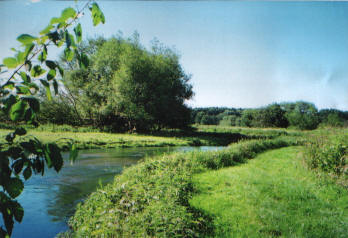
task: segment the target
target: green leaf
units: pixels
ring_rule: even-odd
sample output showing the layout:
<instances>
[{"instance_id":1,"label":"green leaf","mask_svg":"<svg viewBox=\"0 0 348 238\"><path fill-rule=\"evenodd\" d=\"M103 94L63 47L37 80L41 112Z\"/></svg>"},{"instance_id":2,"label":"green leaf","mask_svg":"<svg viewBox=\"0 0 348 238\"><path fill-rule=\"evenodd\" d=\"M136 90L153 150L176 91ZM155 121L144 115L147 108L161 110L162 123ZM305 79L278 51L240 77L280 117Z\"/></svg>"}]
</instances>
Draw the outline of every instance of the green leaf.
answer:
<instances>
[{"instance_id":1,"label":"green leaf","mask_svg":"<svg viewBox=\"0 0 348 238\"><path fill-rule=\"evenodd\" d=\"M70 35L66 29L65 33L65 37L66 47L69 48L70 48L71 44L71 40Z\"/></svg>"},{"instance_id":2,"label":"green leaf","mask_svg":"<svg viewBox=\"0 0 348 238\"><path fill-rule=\"evenodd\" d=\"M27 105L23 100L20 100L12 106L10 110L10 119L13 121L17 121L23 118L24 116L25 109Z\"/></svg>"},{"instance_id":3,"label":"green leaf","mask_svg":"<svg viewBox=\"0 0 348 238\"><path fill-rule=\"evenodd\" d=\"M62 18L53 17L52 19L51 17L50 25L53 25L61 22L65 20L60 19Z\"/></svg>"},{"instance_id":4,"label":"green leaf","mask_svg":"<svg viewBox=\"0 0 348 238\"><path fill-rule=\"evenodd\" d=\"M32 171L30 166L26 167L27 168L23 171L23 175L25 179L26 180L30 178L32 174Z\"/></svg>"},{"instance_id":5,"label":"green leaf","mask_svg":"<svg viewBox=\"0 0 348 238\"><path fill-rule=\"evenodd\" d=\"M72 48L76 49L76 45L74 37L72 34L69 34L70 39Z\"/></svg>"},{"instance_id":6,"label":"green leaf","mask_svg":"<svg viewBox=\"0 0 348 238\"><path fill-rule=\"evenodd\" d=\"M12 69L10 68L15 68L17 67L19 63L16 58L11 57L7 57L9 58L5 58L3 61L3 63L7 68Z\"/></svg>"},{"instance_id":7,"label":"green leaf","mask_svg":"<svg viewBox=\"0 0 348 238\"><path fill-rule=\"evenodd\" d=\"M40 80L40 81L44 86L46 90L46 95L48 100L51 101L52 99L51 91L50 90L50 86L48 82L44 80Z\"/></svg>"},{"instance_id":8,"label":"green leaf","mask_svg":"<svg viewBox=\"0 0 348 238\"><path fill-rule=\"evenodd\" d=\"M11 209L17 222L21 222L24 215L24 210L22 206L16 201L12 201L11 204Z\"/></svg>"},{"instance_id":9,"label":"green leaf","mask_svg":"<svg viewBox=\"0 0 348 238\"><path fill-rule=\"evenodd\" d=\"M50 23L47 27L40 32L40 35L44 35L49 33L51 29L55 28L53 27Z\"/></svg>"},{"instance_id":10,"label":"green leaf","mask_svg":"<svg viewBox=\"0 0 348 238\"><path fill-rule=\"evenodd\" d=\"M34 77L38 77L42 75L47 71L41 68L41 66L37 65L36 65L32 68L31 72L31 76Z\"/></svg>"},{"instance_id":11,"label":"green leaf","mask_svg":"<svg viewBox=\"0 0 348 238\"><path fill-rule=\"evenodd\" d=\"M15 96L11 94L12 95L10 95L6 98L1 100L4 106L3 111L4 109L5 113L9 113L9 112L11 108L17 101L16 97Z\"/></svg>"},{"instance_id":12,"label":"green leaf","mask_svg":"<svg viewBox=\"0 0 348 238\"><path fill-rule=\"evenodd\" d=\"M32 65L31 61L26 61L25 63L25 67L28 72L31 71L32 67Z\"/></svg>"},{"instance_id":13,"label":"green leaf","mask_svg":"<svg viewBox=\"0 0 348 238\"><path fill-rule=\"evenodd\" d=\"M73 163L76 159L78 155L78 151L77 147L75 143L73 143L72 145L71 143L70 151L69 160Z\"/></svg>"},{"instance_id":14,"label":"green leaf","mask_svg":"<svg viewBox=\"0 0 348 238\"><path fill-rule=\"evenodd\" d=\"M47 67L51 69L55 69L57 66L57 65L54 61L46 60L46 62L45 62Z\"/></svg>"},{"instance_id":15,"label":"green leaf","mask_svg":"<svg viewBox=\"0 0 348 238\"><path fill-rule=\"evenodd\" d=\"M19 196L23 190L24 186L23 182L18 178L10 178L10 179L6 185L5 183L5 188L9 195L13 198L15 198Z\"/></svg>"},{"instance_id":16,"label":"green leaf","mask_svg":"<svg viewBox=\"0 0 348 238\"><path fill-rule=\"evenodd\" d=\"M99 24L101 21L104 25L105 21L105 17L101 10L100 9L97 3L93 3L92 6L91 10L92 14L93 24L95 26Z\"/></svg>"},{"instance_id":17,"label":"green leaf","mask_svg":"<svg viewBox=\"0 0 348 238\"><path fill-rule=\"evenodd\" d=\"M61 151L57 145L52 143L50 143L46 145L45 152L45 156L47 164L47 165L49 168L53 166L54 168L57 172L62 168L63 164L63 159L60 152L62 152Z\"/></svg>"},{"instance_id":18,"label":"green leaf","mask_svg":"<svg viewBox=\"0 0 348 238\"><path fill-rule=\"evenodd\" d=\"M74 56L74 50L73 52L70 48L66 48L64 51L64 54L67 61L72 61Z\"/></svg>"},{"instance_id":19,"label":"green leaf","mask_svg":"<svg viewBox=\"0 0 348 238\"><path fill-rule=\"evenodd\" d=\"M21 94L30 95L31 93L29 88L25 86L16 86L16 90L17 94Z\"/></svg>"},{"instance_id":20,"label":"green leaf","mask_svg":"<svg viewBox=\"0 0 348 238\"><path fill-rule=\"evenodd\" d=\"M24 97L21 99L27 102L28 102L29 106L33 111L37 113L38 112L40 111L40 104L37 98L33 97L34 96L30 96L28 97Z\"/></svg>"},{"instance_id":21,"label":"green leaf","mask_svg":"<svg viewBox=\"0 0 348 238\"><path fill-rule=\"evenodd\" d=\"M84 69L88 68L89 64L89 59L87 55L83 53L80 55L80 62L79 60L80 66L83 70Z\"/></svg>"},{"instance_id":22,"label":"green leaf","mask_svg":"<svg viewBox=\"0 0 348 238\"><path fill-rule=\"evenodd\" d=\"M26 73L22 71L21 73L20 71L20 75L23 81L27 83L30 83L31 81L31 80L30 76L26 74Z\"/></svg>"},{"instance_id":23,"label":"green leaf","mask_svg":"<svg viewBox=\"0 0 348 238\"><path fill-rule=\"evenodd\" d=\"M54 79L56 75L56 70L55 69L51 69L51 71L50 69L47 75L47 79L48 81Z\"/></svg>"},{"instance_id":24,"label":"green leaf","mask_svg":"<svg viewBox=\"0 0 348 238\"><path fill-rule=\"evenodd\" d=\"M38 57L38 59L41 63L46 60L47 56L47 48L48 47L44 46L41 52Z\"/></svg>"},{"instance_id":25,"label":"green leaf","mask_svg":"<svg viewBox=\"0 0 348 238\"><path fill-rule=\"evenodd\" d=\"M32 124L35 118L35 114L33 110L30 108L28 108L25 113L24 120L25 118L25 120L28 124Z\"/></svg>"},{"instance_id":26,"label":"green leaf","mask_svg":"<svg viewBox=\"0 0 348 238\"><path fill-rule=\"evenodd\" d=\"M76 37L77 43L80 43L82 39L82 30L80 22L74 29L74 32Z\"/></svg>"},{"instance_id":27,"label":"green leaf","mask_svg":"<svg viewBox=\"0 0 348 238\"><path fill-rule=\"evenodd\" d=\"M24 161L23 159L19 159L17 160L13 163L12 167L16 175L18 175L22 170L24 165Z\"/></svg>"},{"instance_id":28,"label":"green leaf","mask_svg":"<svg viewBox=\"0 0 348 238\"><path fill-rule=\"evenodd\" d=\"M53 85L55 93L56 96L58 93L58 84L56 80L54 78L53 83Z\"/></svg>"},{"instance_id":29,"label":"green leaf","mask_svg":"<svg viewBox=\"0 0 348 238\"><path fill-rule=\"evenodd\" d=\"M57 65L59 72L62 77L64 76L64 69L59 65Z\"/></svg>"},{"instance_id":30,"label":"green leaf","mask_svg":"<svg viewBox=\"0 0 348 238\"><path fill-rule=\"evenodd\" d=\"M74 18L76 16L76 12L73 8L69 7L69 8L64 9L61 14L61 19L65 21L70 18Z\"/></svg>"},{"instance_id":31,"label":"green leaf","mask_svg":"<svg viewBox=\"0 0 348 238\"><path fill-rule=\"evenodd\" d=\"M60 37L57 31L53 31L55 32L51 32L47 34L47 35L52 42L57 45L57 43L60 39Z\"/></svg>"},{"instance_id":32,"label":"green leaf","mask_svg":"<svg viewBox=\"0 0 348 238\"><path fill-rule=\"evenodd\" d=\"M32 43L27 45L26 44L25 55L25 59L26 61L29 55L32 51L33 50L35 45Z\"/></svg>"},{"instance_id":33,"label":"green leaf","mask_svg":"<svg viewBox=\"0 0 348 238\"><path fill-rule=\"evenodd\" d=\"M39 87L34 83L29 82L31 83L29 83L25 82L23 84L27 86L31 91L32 96L33 95L38 91L39 91Z\"/></svg>"},{"instance_id":34,"label":"green leaf","mask_svg":"<svg viewBox=\"0 0 348 238\"><path fill-rule=\"evenodd\" d=\"M18 51L18 53L16 55L17 60L18 64L23 64L25 62L26 58L25 52Z\"/></svg>"},{"instance_id":35,"label":"green leaf","mask_svg":"<svg viewBox=\"0 0 348 238\"><path fill-rule=\"evenodd\" d=\"M15 83L11 81L9 81L4 85L1 87L5 89L7 88L10 89L14 89L15 87Z\"/></svg>"},{"instance_id":36,"label":"green leaf","mask_svg":"<svg viewBox=\"0 0 348 238\"><path fill-rule=\"evenodd\" d=\"M24 45L30 44L31 43L38 38L32 36L28 34L23 34L21 35L16 39Z\"/></svg>"}]
</instances>

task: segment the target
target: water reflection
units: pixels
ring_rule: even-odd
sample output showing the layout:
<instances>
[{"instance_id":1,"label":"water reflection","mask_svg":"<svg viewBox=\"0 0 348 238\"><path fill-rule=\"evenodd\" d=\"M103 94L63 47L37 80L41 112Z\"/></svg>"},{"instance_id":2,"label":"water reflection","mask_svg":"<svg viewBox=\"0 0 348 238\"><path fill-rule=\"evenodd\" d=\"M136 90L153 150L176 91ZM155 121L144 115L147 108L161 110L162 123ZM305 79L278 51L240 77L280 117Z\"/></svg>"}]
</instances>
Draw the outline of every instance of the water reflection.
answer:
<instances>
[{"instance_id":1,"label":"water reflection","mask_svg":"<svg viewBox=\"0 0 348 238\"><path fill-rule=\"evenodd\" d=\"M44 177L38 175L31 177L25 184L25 188L18 200L24 208L25 214L22 223L14 225L13 237L53 237L58 233L67 230L67 220L74 212L75 206L84 199L97 188L100 184L104 185L112 181L115 175L120 173L124 168L134 164L147 155L149 156L177 151L190 151L195 149L204 150L214 150L223 147L156 147L150 148L129 148L101 150L86 150L80 151L78 160L72 165L66 160L63 168L59 174L51 170L47 170Z\"/></svg>"}]
</instances>

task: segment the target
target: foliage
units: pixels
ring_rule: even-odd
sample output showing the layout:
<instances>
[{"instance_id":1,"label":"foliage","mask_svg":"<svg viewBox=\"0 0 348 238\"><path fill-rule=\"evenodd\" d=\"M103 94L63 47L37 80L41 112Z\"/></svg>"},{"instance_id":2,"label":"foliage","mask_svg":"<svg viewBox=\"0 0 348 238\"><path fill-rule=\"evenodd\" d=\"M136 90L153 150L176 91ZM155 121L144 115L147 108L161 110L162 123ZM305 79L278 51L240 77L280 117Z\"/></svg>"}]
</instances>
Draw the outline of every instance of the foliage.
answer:
<instances>
[{"instance_id":1,"label":"foliage","mask_svg":"<svg viewBox=\"0 0 348 238\"><path fill-rule=\"evenodd\" d=\"M189 202L193 194L192 175L210 169L216 169L242 162L265 150L296 144L298 143L290 138L259 141L252 141L240 143L218 152L199 152L170 154L154 158L149 158L135 166L125 169L122 175L115 177L114 183L110 184L94 193L82 204L78 205L76 213L69 222L76 236L104 236L145 237L159 236L164 237L199 237L211 233L211 218L191 206Z\"/></svg>"},{"instance_id":2,"label":"foliage","mask_svg":"<svg viewBox=\"0 0 348 238\"><path fill-rule=\"evenodd\" d=\"M56 95L58 91L58 78L63 76L64 71L58 63L47 58L49 46L65 47L64 53L69 60L76 53L81 64L85 64L88 59L84 53L76 52L76 45L81 39L81 25L77 23L85 8L90 7L94 24L105 21L104 16L95 1L87 1L81 9L77 11L70 7L63 10L60 17L53 17L48 26L40 32L39 36L32 36L28 34L22 34L17 39L21 44L20 49L13 49L16 53L14 57L5 58L0 68L1 74L10 75L5 79L1 79L0 95L2 112L8 118L16 123L23 122L37 126L37 115L40 109L40 103L37 97L37 93L40 87L45 88L48 101L52 99L51 89ZM28 132L22 127L17 127L14 131L6 135L5 142L0 145L0 188L0 211L2 215L4 227L0 227L0 237L10 236L13 230L14 220L21 222L25 211L15 199L21 194L24 186L21 176L26 180L30 178L33 173L40 173L44 176L45 165L49 168L53 168L58 172L63 165L63 160L58 146L54 143L45 144L30 136L22 137ZM74 145L70 143L72 159L76 158L76 150ZM74 30L76 38L69 32L70 27L75 26Z\"/></svg>"},{"instance_id":3,"label":"foliage","mask_svg":"<svg viewBox=\"0 0 348 238\"><path fill-rule=\"evenodd\" d=\"M193 185L196 192L190 202L192 206L214 217L213 223L214 233L212 237L346 237L346 232L348 228L347 217L348 192L344 187L338 186L329 178L323 175L319 177L314 173L303 166L301 155L302 147L288 147L260 154L248 163L215 171L215 170L193 175Z\"/></svg>"},{"instance_id":4,"label":"foliage","mask_svg":"<svg viewBox=\"0 0 348 238\"><path fill-rule=\"evenodd\" d=\"M290 126L292 126L298 128L302 130L311 130L316 129L319 123L318 111L314 104L306 102L300 101L294 104L292 110L287 110L286 114L286 118L288 119Z\"/></svg>"},{"instance_id":5,"label":"foliage","mask_svg":"<svg viewBox=\"0 0 348 238\"><path fill-rule=\"evenodd\" d=\"M78 98L77 104L81 114L92 121L96 127L110 126L116 131L145 131L164 128L182 128L188 125L190 118L190 111L185 104L185 100L189 99L193 96L192 86L188 83L189 79L180 66L177 53L155 42L151 50L147 50L139 43L138 34L126 40L119 36L107 40L100 38L88 42L84 47L89 49L91 59L89 69L74 68L65 76L65 85L75 98Z\"/></svg>"},{"instance_id":6,"label":"foliage","mask_svg":"<svg viewBox=\"0 0 348 238\"><path fill-rule=\"evenodd\" d=\"M348 134L344 135L324 136L315 136L306 146L306 161L310 168L314 169L318 169L328 173L331 173L337 176L344 176L348 179L348 172L347 168L348 162Z\"/></svg>"}]
</instances>

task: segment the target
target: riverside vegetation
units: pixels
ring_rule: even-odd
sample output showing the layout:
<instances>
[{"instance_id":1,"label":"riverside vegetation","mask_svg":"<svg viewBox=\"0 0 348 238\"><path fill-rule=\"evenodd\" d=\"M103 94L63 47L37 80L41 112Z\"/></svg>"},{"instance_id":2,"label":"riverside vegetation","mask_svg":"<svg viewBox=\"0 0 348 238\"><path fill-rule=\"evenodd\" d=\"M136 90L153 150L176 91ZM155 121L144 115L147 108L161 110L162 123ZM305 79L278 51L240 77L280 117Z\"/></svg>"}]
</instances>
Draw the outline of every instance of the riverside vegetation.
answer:
<instances>
[{"instance_id":1,"label":"riverside vegetation","mask_svg":"<svg viewBox=\"0 0 348 238\"><path fill-rule=\"evenodd\" d=\"M76 212L69 222L72 230L59 236L64 237L86 236L145 237L255 237L291 236L324 237L329 234L333 237L344 237L348 228L347 213L348 191L341 181L346 181L347 175L346 162L347 152L346 129L342 131L334 130L326 130L307 132L300 132L296 135L281 135L274 133L273 139L244 140L232 144L222 151L208 152L175 153L147 159L136 165L125 170L122 175L116 176L114 182L97 190L83 203L78 205ZM334 161L338 160L340 169L335 165L326 170L327 161L318 159L324 153L328 153L315 140L325 132L329 134L326 146L336 145L332 150ZM219 128L223 130L247 130L251 133L249 128ZM337 141L332 139L338 136L345 139Z\"/></svg>"}]
</instances>

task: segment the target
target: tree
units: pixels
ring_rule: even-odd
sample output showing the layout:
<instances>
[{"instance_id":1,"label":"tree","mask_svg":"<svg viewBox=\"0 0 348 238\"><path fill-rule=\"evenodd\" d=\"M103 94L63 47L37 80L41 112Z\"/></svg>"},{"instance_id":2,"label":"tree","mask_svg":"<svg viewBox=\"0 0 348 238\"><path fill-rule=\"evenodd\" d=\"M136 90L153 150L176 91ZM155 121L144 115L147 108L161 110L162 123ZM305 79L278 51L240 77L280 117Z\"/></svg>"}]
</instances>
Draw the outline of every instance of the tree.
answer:
<instances>
[{"instance_id":1,"label":"tree","mask_svg":"<svg viewBox=\"0 0 348 238\"><path fill-rule=\"evenodd\" d=\"M190 109L185 105L185 101L193 96L192 87L189 83L190 77L185 74L179 63L179 58L175 52L157 43L153 45L151 50L145 49L139 42L139 37L136 33L132 38L125 39L121 37L114 37L95 46L94 42L90 43L91 48L96 47L96 51L90 55L91 59L91 66L87 69L76 68L67 73L65 79L65 84L80 102L79 107L82 113L91 119L95 125L110 125L116 130L132 130L143 131L164 128L162 127L182 128L188 125L190 121Z\"/></svg>"},{"instance_id":2,"label":"tree","mask_svg":"<svg viewBox=\"0 0 348 238\"><path fill-rule=\"evenodd\" d=\"M27 34L20 35L17 39L22 45L16 52L15 56L4 59L0 69L2 76L7 72L9 77L1 79L0 95L3 113L16 123L23 122L30 124L37 125L37 115L40 109L40 103L37 97L40 83L45 89L48 101L52 99L51 87L58 94L58 78L63 76L64 71L58 62L48 59L48 50L51 45L59 47L65 46L64 52L65 56L70 61L75 53L79 63L82 67L88 67L88 57L82 52L76 51L76 44L80 42L82 37L82 31L79 19L86 8L90 9L94 25L105 22L104 16L95 1L87 1L79 11L69 7L64 9L59 17L53 17L47 27L41 31L38 37ZM44 175L45 165L49 168L54 168L57 172L64 166L60 148L54 143L45 144L31 136L25 136L27 132L23 127L17 127L14 131L8 134L5 138L6 143L0 144L0 209L4 226L0 226L0 237L9 237L13 231L14 220L21 222L24 215L23 207L14 199L20 195L24 188L22 177L26 180L30 178L33 172ZM70 157L73 161L78 154L74 144L71 144ZM74 35L68 30L73 27Z\"/></svg>"},{"instance_id":3,"label":"tree","mask_svg":"<svg viewBox=\"0 0 348 238\"><path fill-rule=\"evenodd\" d=\"M294 103L292 107L288 107L290 108L294 108L292 110L287 112L286 115L290 125L298 128L302 130L311 130L316 129L319 123L318 111L314 104L306 102L300 101L295 103Z\"/></svg>"}]
</instances>

